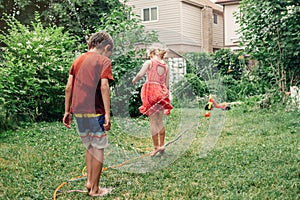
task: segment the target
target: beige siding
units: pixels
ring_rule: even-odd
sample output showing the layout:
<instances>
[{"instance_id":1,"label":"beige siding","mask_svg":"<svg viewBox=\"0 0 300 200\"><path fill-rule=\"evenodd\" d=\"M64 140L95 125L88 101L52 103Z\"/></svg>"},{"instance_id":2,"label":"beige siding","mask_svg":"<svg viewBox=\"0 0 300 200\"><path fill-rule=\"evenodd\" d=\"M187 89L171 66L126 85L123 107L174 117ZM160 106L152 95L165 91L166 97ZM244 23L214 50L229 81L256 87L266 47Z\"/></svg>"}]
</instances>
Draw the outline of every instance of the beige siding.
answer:
<instances>
[{"instance_id":1,"label":"beige siding","mask_svg":"<svg viewBox=\"0 0 300 200\"><path fill-rule=\"evenodd\" d=\"M224 23L225 29L224 28L225 37L225 46L236 46L238 47L239 38L240 36L236 31L240 28L238 23L234 22L236 21L234 15L235 12L239 12L239 5L229 5L225 7L224 18L225 16L225 25Z\"/></svg>"},{"instance_id":2,"label":"beige siding","mask_svg":"<svg viewBox=\"0 0 300 200\"><path fill-rule=\"evenodd\" d=\"M193 0L199 2L200 4L205 5L212 8L214 10L215 10L219 12L223 12L223 10L222 6L219 5L214 3L210 0Z\"/></svg>"},{"instance_id":3,"label":"beige siding","mask_svg":"<svg viewBox=\"0 0 300 200\"><path fill-rule=\"evenodd\" d=\"M193 45L197 46L201 46L201 9L198 7L189 4L183 3L182 4L182 35L183 35L182 39L182 43L185 44Z\"/></svg>"},{"instance_id":4,"label":"beige siding","mask_svg":"<svg viewBox=\"0 0 300 200\"><path fill-rule=\"evenodd\" d=\"M223 15L216 13L214 14L217 14L218 22L219 23L215 24L213 22L213 48L217 49L218 48L223 48L224 44L223 45L224 41L223 27L224 27Z\"/></svg>"},{"instance_id":5,"label":"beige siding","mask_svg":"<svg viewBox=\"0 0 300 200\"><path fill-rule=\"evenodd\" d=\"M154 7L158 7L158 21L148 22L143 22L147 30L154 30L158 31L160 40L167 44L173 44L176 40L176 42L181 40L180 31L180 9L179 4L177 0L159 1L139 0L133 1L131 0L129 5L134 5L133 11L137 14L141 16L142 16L142 9L147 8Z\"/></svg>"}]
</instances>

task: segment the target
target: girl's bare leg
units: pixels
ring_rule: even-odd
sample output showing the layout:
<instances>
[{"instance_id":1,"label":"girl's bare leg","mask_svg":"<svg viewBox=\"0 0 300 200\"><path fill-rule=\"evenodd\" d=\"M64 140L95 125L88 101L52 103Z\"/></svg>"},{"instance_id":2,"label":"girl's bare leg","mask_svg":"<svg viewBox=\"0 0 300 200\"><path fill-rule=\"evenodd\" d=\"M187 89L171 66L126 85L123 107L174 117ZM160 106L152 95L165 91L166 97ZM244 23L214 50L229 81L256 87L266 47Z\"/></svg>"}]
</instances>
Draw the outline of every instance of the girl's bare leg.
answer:
<instances>
[{"instance_id":1,"label":"girl's bare leg","mask_svg":"<svg viewBox=\"0 0 300 200\"><path fill-rule=\"evenodd\" d=\"M163 123L163 112L161 111L162 112L155 113L151 115L150 116L150 130L152 137L153 144L154 146L154 151L149 155L153 156L160 152L164 150L164 146L165 130Z\"/></svg>"},{"instance_id":2,"label":"girl's bare leg","mask_svg":"<svg viewBox=\"0 0 300 200\"><path fill-rule=\"evenodd\" d=\"M156 135L152 135L152 139L154 148L155 150L158 149L159 145L158 134L154 134Z\"/></svg>"},{"instance_id":3,"label":"girl's bare leg","mask_svg":"<svg viewBox=\"0 0 300 200\"><path fill-rule=\"evenodd\" d=\"M165 127L163 127L159 133L160 143L159 147L160 146L159 148L162 150L164 150L164 146L165 132Z\"/></svg>"},{"instance_id":4,"label":"girl's bare leg","mask_svg":"<svg viewBox=\"0 0 300 200\"><path fill-rule=\"evenodd\" d=\"M153 152L149 155L153 156L156 155L157 151L157 150L159 147L159 141L158 132L159 134L157 119L158 121L157 117L158 117L157 113L155 113L149 116L150 122L150 131L151 135L154 148Z\"/></svg>"},{"instance_id":5,"label":"girl's bare leg","mask_svg":"<svg viewBox=\"0 0 300 200\"><path fill-rule=\"evenodd\" d=\"M158 130L160 142L159 147L162 148L164 147L165 132L165 128L163 122L163 110L159 112L158 115L157 120L158 126Z\"/></svg>"}]
</instances>

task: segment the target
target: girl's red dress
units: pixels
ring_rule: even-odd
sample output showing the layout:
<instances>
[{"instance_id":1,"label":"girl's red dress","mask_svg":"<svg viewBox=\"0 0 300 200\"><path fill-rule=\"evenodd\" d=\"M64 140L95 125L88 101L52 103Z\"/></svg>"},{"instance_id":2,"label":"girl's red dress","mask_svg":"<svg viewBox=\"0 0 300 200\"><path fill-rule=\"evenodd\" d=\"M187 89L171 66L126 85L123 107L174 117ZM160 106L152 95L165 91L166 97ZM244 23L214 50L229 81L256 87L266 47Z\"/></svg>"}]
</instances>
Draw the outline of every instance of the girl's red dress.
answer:
<instances>
[{"instance_id":1,"label":"girl's red dress","mask_svg":"<svg viewBox=\"0 0 300 200\"><path fill-rule=\"evenodd\" d=\"M155 59L151 59L152 64L147 71L147 80L143 86L141 92L142 106L139 107L139 111L143 114L148 116L155 113L163 110L164 114L169 115L172 108L173 108L171 104L170 105L169 91L165 84L166 80L166 77L168 73L168 68L166 64L162 63ZM159 74L158 68L164 69L163 72L164 73Z\"/></svg>"}]
</instances>

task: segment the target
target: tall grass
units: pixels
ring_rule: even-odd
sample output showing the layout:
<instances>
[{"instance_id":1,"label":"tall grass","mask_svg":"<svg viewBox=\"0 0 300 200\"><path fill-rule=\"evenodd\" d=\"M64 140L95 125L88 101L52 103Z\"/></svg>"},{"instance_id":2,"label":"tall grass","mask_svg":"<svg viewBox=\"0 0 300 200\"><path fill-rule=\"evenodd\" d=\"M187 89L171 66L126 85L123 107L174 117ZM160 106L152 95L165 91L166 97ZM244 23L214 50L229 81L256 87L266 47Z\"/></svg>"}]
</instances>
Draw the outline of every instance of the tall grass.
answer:
<instances>
[{"instance_id":1,"label":"tall grass","mask_svg":"<svg viewBox=\"0 0 300 200\"><path fill-rule=\"evenodd\" d=\"M107 196L106 199L299 199L299 151L300 113L296 111L286 112L282 109L272 110L258 110L247 112L237 106L231 110L226 112L226 121L221 135L216 145L205 158L200 158L199 153L209 125L209 120L201 115L195 139L182 156L169 166L153 172L143 173L133 173L123 172L117 169L109 169L102 174L101 187L114 187L113 193ZM75 126L71 129L65 129L61 122L32 124L28 127L12 132L6 132L0 135L0 167L1 171L0 188L0 199L51 199L56 188L63 182L81 174L84 167L84 149L76 132ZM76 180L61 188L62 193L58 193L57 199L91 199L84 193L67 193L67 190L84 189L85 180ZM112 129L111 134L116 136L118 129ZM161 158L157 157L152 160L159 163Z\"/></svg>"}]
</instances>

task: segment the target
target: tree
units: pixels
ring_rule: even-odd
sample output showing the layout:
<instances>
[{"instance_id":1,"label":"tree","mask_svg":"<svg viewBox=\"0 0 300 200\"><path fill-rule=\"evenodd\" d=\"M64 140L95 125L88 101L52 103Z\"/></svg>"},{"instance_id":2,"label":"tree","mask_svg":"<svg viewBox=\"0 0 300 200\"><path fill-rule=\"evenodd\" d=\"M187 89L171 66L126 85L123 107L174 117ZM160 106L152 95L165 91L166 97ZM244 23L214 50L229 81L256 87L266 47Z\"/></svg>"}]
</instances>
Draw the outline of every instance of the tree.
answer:
<instances>
[{"instance_id":1,"label":"tree","mask_svg":"<svg viewBox=\"0 0 300 200\"><path fill-rule=\"evenodd\" d=\"M246 45L246 51L253 56L253 58L259 61L262 66L270 69L264 70L269 73L271 72L275 78L279 91L284 92L288 90L289 86L294 85L300 85L300 24L300 2L297 0L274 0L270 1L252 0L242 0L240 7L240 15L237 15L237 19L241 27L240 31L242 35L242 45Z\"/></svg>"},{"instance_id":2,"label":"tree","mask_svg":"<svg viewBox=\"0 0 300 200\"><path fill-rule=\"evenodd\" d=\"M0 0L0 13L2 13L2 16L0 19L0 31L6 31L9 27L6 23L6 19L2 17L5 15L12 16L23 24L26 25L30 25L33 20L34 22L35 16L35 12L41 13L49 8L49 6L51 3L51 1L41 0L37 0L33 1L29 0Z\"/></svg>"},{"instance_id":3,"label":"tree","mask_svg":"<svg viewBox=\"0 0 300 200\"><path fill-rule=\"evenodd\" d=\"M46 27L52 25L64 27L64 31L67 31L72 34L79 36L83 38L96 30L95 28L100 25L100 19L103 13L110 13L110 10L123 5L119 0L63 0L65 1L57 0L33 0L0 0L0 12L7 14L14 17L25 25L30 25L31 22L34 21L35 16L35 12L40 13L42 25ZM0 19L1 30L5 30L6 26L5 21Z\"/></svg>"},{"instance_id":4,"label":"tree","mask_svg":"<svg viewBox=\"0 0 300 200\"><path fill-rule=\"evenodd\" d=\"M69 32L81 37L87 36L96 31L101 24L100 18L106 13L108 14L116 8L122 7L122 3L118 0L67 0L63 1L59 0L53 0L49 7L49 10L43 12L44 17L48 23L54 24L65 27L65 30L68 30Z\"/></svg>"}]
</instances>

